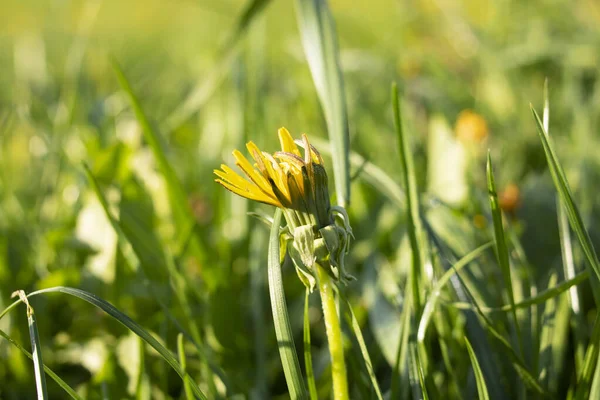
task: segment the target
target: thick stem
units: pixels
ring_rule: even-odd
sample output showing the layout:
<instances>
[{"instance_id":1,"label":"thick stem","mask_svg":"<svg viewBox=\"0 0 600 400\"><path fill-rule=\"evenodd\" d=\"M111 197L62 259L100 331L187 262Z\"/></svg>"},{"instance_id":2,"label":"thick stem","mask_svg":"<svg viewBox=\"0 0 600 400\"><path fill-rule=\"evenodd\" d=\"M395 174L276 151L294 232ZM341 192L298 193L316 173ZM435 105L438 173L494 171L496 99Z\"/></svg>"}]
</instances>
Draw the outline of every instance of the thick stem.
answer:
<instances>
[{"instance_id":1,"label":"thick stem","mask_svg":"<svg viewBox=\"0 0 600 400\"><path fill-rule=\"evenodd\" d=\"M322 305L331 359L331 363L334 398L336 400L345 400L349 399L347 377L344 356L343 343L341 331L340 321L338 317L331 278L325 270L320 265L316 265L317 269L319 290L321 298Z\"/></svg>"}]
</instances>

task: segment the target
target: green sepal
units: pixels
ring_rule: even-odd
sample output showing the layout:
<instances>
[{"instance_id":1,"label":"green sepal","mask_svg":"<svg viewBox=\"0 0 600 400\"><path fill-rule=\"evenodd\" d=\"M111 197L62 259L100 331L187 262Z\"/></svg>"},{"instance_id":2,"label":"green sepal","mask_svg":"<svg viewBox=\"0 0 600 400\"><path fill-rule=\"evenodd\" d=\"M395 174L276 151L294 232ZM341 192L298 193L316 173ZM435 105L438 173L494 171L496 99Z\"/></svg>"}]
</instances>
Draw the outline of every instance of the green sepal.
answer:
<instances>
[{"instance_id":1,"label":"green sepal","mask_svg":"<svg viewBox=\"0 0 600 400\"><path fill-rule=\"evenodd\" d=\"M305 286L312 293L316 285L316 280L312 273L312 270L308 269L302 260L302 256L298 250L295 246L293 241L288 241L288 250L291 258L295 267L296 272L298 276L301 281Z\"/></svg>"}]
</instances>

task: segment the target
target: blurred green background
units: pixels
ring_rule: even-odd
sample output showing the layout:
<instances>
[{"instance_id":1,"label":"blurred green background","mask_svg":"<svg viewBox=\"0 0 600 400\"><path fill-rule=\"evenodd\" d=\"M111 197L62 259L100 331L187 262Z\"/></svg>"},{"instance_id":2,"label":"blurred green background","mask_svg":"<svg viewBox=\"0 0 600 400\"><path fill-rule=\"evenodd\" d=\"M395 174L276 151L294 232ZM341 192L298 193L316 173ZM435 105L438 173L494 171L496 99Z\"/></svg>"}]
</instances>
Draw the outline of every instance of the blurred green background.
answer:
<instances>
[{"instance_id":1,"label":"blurred green background","mask_svg":"<svg viewBox=\"0 0 600 400\"><path fill-rule=\"evenodd\" d=\"M285 125L295 137L306 131L318 144L327 139L326 124L304 54L293 3L282 1L29 1L4 0L0 11L0 309L10 305L13 290L31 291L61 285L81 288L112 303L174 350L177 332L191 332L223 375L222 380L188 342L188 367L210 397L286 398L286 388L275 341L266 282L267 229L246 212L270 209L236 197L215 184L212 170L232 161L231 152L251 139L268 152L277 150L276 129ZM458 258L493 238L485 182L485 152L491 148L497 182L515 244L510 250L520 278L542 291L553 273L563 278L554 189L528 104L542 110L544 80L549 81L550 131L592 239L598 239L600 165L598 128L600 108L600 6L595 0L477 1L329 1L336 24L348 113L353 180L349 211L356 238L348 259L350 273L359 279L344 290L353 302L382 390L388 391L399 334L404 283L410 259L402 192L387 182L402 183L392 119L389 85L395 79L402 90L425 213L438 236ZM178 398L183 395L181 380L155 352L143 348L132 333L87 303L60 293L33 297L45 363L85 398ZM460 311L443 306L453 332L436 332L450 342L434 346L428 368L431 392L470 399L476 390L462 338L466 322ZM183 204L172 204L163 174L110 64L118 62L161 140L160 145L184 192ZM0 340L0 399L34 398L33 364L5 339ZM567 332L553 391L561 398L573 380L573 323L588 335L595 310L588 282L582 284L582 315L555 322ZM483 305L493 307L506 303L492 250L471 270L470 281ZM327 349L318 301L312 298L310 312L319 398L329 396ZM290 315L301 348L304 289L288 262L283 271ZM350 333L347 360L354 398L370 398L369 383ZM21 306L0 319L0 329L29 349L25 308ZM88 164L129 242L121 244L83 170ZM498 348L498 397L513 395L515 374ZM196 226L187 233L178 222L176 208L191 210ZM459 113L472 109L479 117L459 132ZM66 398L62 389L49 379L50 398ZM582 271L583 259L575 248L575 265ZM331 166L327 145L319 147ZM541 327L530 328L534 343ZM526 364L534 366L533 355L525 354ZM137 254L142 267L131 260Z\"/></svg>"}]
</instances>

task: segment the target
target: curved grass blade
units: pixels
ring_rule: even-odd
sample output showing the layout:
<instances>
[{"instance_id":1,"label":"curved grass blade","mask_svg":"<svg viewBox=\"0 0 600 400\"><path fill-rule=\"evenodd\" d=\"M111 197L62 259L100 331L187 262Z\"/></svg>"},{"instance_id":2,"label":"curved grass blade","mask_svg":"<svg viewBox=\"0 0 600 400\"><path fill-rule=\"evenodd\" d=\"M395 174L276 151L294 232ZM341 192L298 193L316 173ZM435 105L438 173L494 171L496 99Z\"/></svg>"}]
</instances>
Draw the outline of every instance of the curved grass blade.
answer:
<instances>
[{"instance_id":1,"label":"curved grass blade","mask_svg":"<svg viewBox=\"0 0 600 400\"><path fill-rule=\"evenodd\" d=\"M572 279L566 280L541 292L537 295L524 300L515 304L515 309L521 309L541 304L548 300L553 298L568 290L572 287L577 285L583 282L589 278L590 272L586 270L576 275ZM511 304L499 307L489 307L479 306L480 310L484 312L505 312L513 310ZM473 305L469 303L459 302L454 302L451 306L461 309L474 309Z\"/></svg>"},{"instance_id":2,"label":"curved grass blade","mask_svg":"<svg viewBox=\"0 0 600 400\"><path fill-rule=\"evenodd\" d=\"M343 78L339 63L339 55L334 21L326 0L296 0L297 17L305 53L320 102L324 111L328 132L330 138L337 199L338 204L344 207L350 203L349 141L348 119L347 114Z\"/></svg>"},{"instance_id":3,"label":"curved grass blade","mask_svg":"<svg viewBox=\"0 0 600 400\"><path fill-rule=\"evenodd\" d=\"M474 372L477 388L479 400L489 400L489 396L486 383L483 374L476 356L474 351L470 343L466 337L464 338Z\"/></svg>"},{"instance_id":4,"label":"curved grass blade","mask_svg":"<svg viewBox=\"0 0 600 400\"><path fill-rule=\"evenodd\" d=\"M27 298L42 294L59 292L71 295L87 302L102 310L140 337L160 354L167 363L174 369L184 382L189 382L196 398L203 399L208 399L193 380L190 375L183 371L179 363L173 353L164 346L148 332L128 316L120 311L108 302L88 292L74 288L59 286L28 293ZM17 305L23 300L17 300L6 308L0 315L0 319Z\"/></svg>"},{"instance_id":5,"label":"curved grass blade","mask_svg":"<svg viewBox=\"0 0 600 400\"><path fill-rule=\"evenodd\" d=\"M436 305L437 300L439 297L443 288L453 275L474 260L486 250L494 244L490 242L479 247L463 257L444 273L444 274L437 282L434 287L424 308L419 325L417 336L418 342L423 342L428 325Z\"/></svg>"},{"instance_id":6,"label":"curved grass blade","mask_svg":"<svg viewBox=\"0 0 600 400\"><path fill-rule=\"evenodd\" d=\"M348 311L346 317L347 321L352 328L353 331L359 345L367 371L377 398L379 400L384 400L376 378L372 362L368 352L368 350L362 334L360 326L352 309L350 302L344 297L342 298L346 304L346 308Z\"/></svg>"},{"instance_id":7,"label":"curved grass blade","mask_svg":"<svg viewBox=\"0 0 600 400\"><path fill-rule=\"evenodd\" d=\"M510 304L512 308L512 316L514 321L518 344L520 353L523 354L523 339L516 312L514 291L512 283L511 268L509 258L509 254L504 231L501 211L496 190L492 162L490 152L488 151L486 170L487 172L487 180L490 206L492 215L494 229L495 245L496 255L501 269L508 294Z\"/></svg>"},{"instance_id":8,"label":"curved grass blade","mask_svg":"<svg viewBox=\"0 0 600 400\"><path fill-rule=\"evenodd\" d=\"M313 367L311 351L310 319L309 318L309 298L310 292L307 287L305 296L304 311L303 335L304 355L305 364L310 400L317 400L318 398L316 385Z\"/></svg>"},{"instance_id":9,"label":"curved grass blade","mask_svg":"<svg viewBox=\"0 0 600 400\"><path fill-rule=\"evenodd\" d=\"M564 172L541 120L534 108L530 106L544 150L552 178L566 212L572 228L576 235L586 257L588 267L594 272L596 279L600 279L600 262L584 224L579 210L575 204L572 193Z\"/></svg>"},{"instance_id":10,"label":"curved grass blade","mask_svg":"<svg viewBox=\"0 0 600 400\"><path fill-rule=\"evenodd\" d=\"M84 400L74 390L55 373L51 369L45 365L43 365L44 370L46 374L60 386L72 399L79 400ZM31 360L34 361L33 355L24 348L18 343L11 338L10 336L0 329L0 335L19 350L27 357Z\"/></svg>"},{"instance_id":11,"label":"curved grass blade","mask_svg":"<svg viewBox=\"0 0 600 400\"><path fill-rule=\"evenodd\" d=\"M112 215L107 201L89 167L85 163L83 167L89 182L100 203L102 206L106 216L119 238L119 244L122 248L123 254L127 255L131 264L135 266L139 264L142 270L146 274L146 266L143 261L149 259L142 254L141 255L138 247L132 246L130 238L125 232L120 222ZM192 312L189 303L185 294L186 289L190 289L194 293L201 299L194 287L189 288L188 282L179 272L175 267L173 263L173 258L169 255L165 261L165 266L170 276L175 287L174 293L180 303L185 316L191 321ZM207 364L211 371L218 376L224 384L229 393L232 386L230 380L220 368L202 347L202 341L196 325L192 322L190 326L191 335L185 335L193 342L202 361ZM164 305L159 296L154 297L167 316L175 323L180 331L184 331L181 324L177 320ZM151 282L149 286L150 291L154 290Z\"/></svg>"},{"instance_id":12,"label":"curved grass blade","mask_svg":"<svg viewBox=\"0 0 600 400\"><path fill-rule=\"evenodd\" d=\"M291 399L306 399L307 396L303 381L295 346L285 298L281 271L280 256L279 227L281 223L282 210L277 209L273 219L273 224L270 231L268 259L268 275L269 289L276 336L283 369L289 392Z\"/></svg>"}]
</instances>

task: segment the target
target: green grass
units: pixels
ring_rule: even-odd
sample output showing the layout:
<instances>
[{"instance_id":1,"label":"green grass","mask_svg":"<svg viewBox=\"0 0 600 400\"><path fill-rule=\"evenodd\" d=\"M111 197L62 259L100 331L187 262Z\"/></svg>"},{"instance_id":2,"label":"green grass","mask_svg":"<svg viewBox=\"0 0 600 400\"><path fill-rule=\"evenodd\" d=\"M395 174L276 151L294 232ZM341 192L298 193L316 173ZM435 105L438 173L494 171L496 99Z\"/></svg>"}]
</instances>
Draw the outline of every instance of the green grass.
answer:
<instances>
[{"instance_id":1,"label":"green grass","mask_svg":"<svg viewBox=\"0 0 600 400\"><path fill-rule=\"evenodd\" d=\"M328 293L328 311L338 309L344 355L350 399L416 398L483 399L596 398L600 392L599 340L600 266L597 254L600 239L599 152L600 93L598 60L600 9L592 2L429 2L300 0L290 3L264 0L182 2L10 2L0 17L0 267L0 399L44 398L326 399L333 397L331 351L318 290L307 294L279 237L281 220L272 208L239 198L214 183L213 169L234 164L230 152L251 140L267 152L278 151L277 129L285 125L296 138L305 131L326 162L332 204L346 207L355 237L345 258L346 270L357 279ZM488 135L480 141L457 131L458 114L469 108L485 119ZM509 185L518 187L519 201L509 199ZM10 295L23 289L29 306Z\"/></svg>"}]
</instances>

